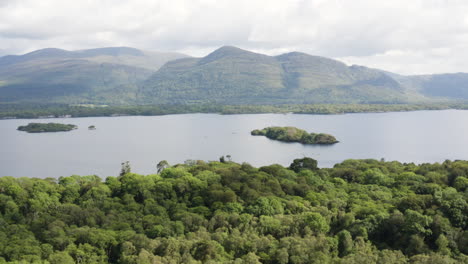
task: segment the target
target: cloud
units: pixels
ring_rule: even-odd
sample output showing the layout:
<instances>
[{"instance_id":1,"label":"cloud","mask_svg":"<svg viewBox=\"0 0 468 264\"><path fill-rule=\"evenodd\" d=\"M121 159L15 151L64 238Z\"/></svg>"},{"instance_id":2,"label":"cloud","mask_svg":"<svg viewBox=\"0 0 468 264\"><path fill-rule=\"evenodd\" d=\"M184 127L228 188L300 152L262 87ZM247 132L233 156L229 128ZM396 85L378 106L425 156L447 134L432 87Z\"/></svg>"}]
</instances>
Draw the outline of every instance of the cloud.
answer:
<instances>
[{"instance_id":1,"label":"cloud","mask_svg":"<svg viewBox=\"0 0 468 264\"><path fill-rule=\"evenodd\" d=\"M235 0L100 0L96 1L86 0L1 0L0 5L0 49L10 53L21 53L47 47L56 47L68 49L80 49L109 46L130 46L144 49L186 52L192 55L201 56L222 45L230 45L271 54L296 50L312 54L342 59L348 63L381 66L388 70L396 70L400 73L429 73L446 71L468 71L468 60L464 61L468 44L468 2L463 0L352 0Z\"/></svg>"},{"instance_id":2,"label":"cloud","mask_svg":"<svg viewBox=\"0 0 468 264\"><path fill-rule=\"evenodd\" d=\"M349 64L365 65L369 67L381 69L397 73L410 74L447 73L464 72L468 72L466 60L468 57L468 49L463 45L449 47L447 48L438 48L421 50L417 51L413 50L391 50L370 56L363 56L359 57L353 56L337 58L340 60Z\"/></svg>"}]
</instances>

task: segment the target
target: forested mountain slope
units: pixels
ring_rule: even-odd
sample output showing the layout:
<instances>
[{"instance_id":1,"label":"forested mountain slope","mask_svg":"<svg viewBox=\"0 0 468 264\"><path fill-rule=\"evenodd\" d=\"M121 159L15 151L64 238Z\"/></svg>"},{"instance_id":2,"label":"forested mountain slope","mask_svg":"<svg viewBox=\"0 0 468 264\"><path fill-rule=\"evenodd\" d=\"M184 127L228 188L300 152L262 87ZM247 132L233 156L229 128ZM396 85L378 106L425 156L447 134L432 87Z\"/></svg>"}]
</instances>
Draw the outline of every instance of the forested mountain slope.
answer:
<instances>
[{"instance_id":1,"label":"forested mountain slope","mask_svg":"<svg viewBox=\"0 0 468 264\"><path fill-rule=\"evenodd\" d=\"M69 51L58 49L43 49L19 56L5 56L0 58L0 102L68 103L80 103L135 104L136 91L139 83L148 77L167 61L187 56L175 53L164 53L150 52L124 47L117 48L105 48L76 51Z\"/></svg>"},{"instance_id":2,"label":"forested mountain slope","mask_svg":"<svg viewBox=\"0 0 468 264\"><path fill-rule=\"evenodd\" d=\"M274 57L242 50L234 47L226 46L215 51L203 58L194 58L177 60L168 63L146 81L143 85L140 93L142 101L148 103L176 103L215 102L225 104L262 104L285 103L352 103L407 102L418 97L411 94L407 94L397 81L381 71L359 66L353 66L349 67L342 63L334 60L297 52L289 53Z\"/></svg>"},{"instance_id":3,"label":"forested mountain slope","mask_svg":"<svg viewBox=\"0 0 468 264\"><path fill-rule=\"evenodd\" d=\"M405 76L356 65L350 66L335 60L298 52L293 52L275 56L269 56L229 46L224 46L201 58L192 58L178 53L160 53L148 52L130 48L107 48L78 51L68 51L57 49L46 49L33 52L20 56L5 56L0 58L0 103L39 103L132 105L151 104L213 104L231 105L254 104L258 105L287 104L364 104L441 103L466 102L468 98L468 73Z\"/></svg>"}]
</instances>

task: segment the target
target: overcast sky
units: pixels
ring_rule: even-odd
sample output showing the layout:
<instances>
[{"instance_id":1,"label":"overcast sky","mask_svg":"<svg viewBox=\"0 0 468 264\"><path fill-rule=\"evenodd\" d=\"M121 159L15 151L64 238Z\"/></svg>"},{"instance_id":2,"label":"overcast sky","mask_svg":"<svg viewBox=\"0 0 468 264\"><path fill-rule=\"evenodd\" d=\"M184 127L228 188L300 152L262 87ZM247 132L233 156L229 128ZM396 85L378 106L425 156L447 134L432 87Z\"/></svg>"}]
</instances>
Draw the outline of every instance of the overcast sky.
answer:
<instances>
[{"instance_id":1,"label":"overcast sky","mask_svg":"<svg viewBox=\"0 0 468 264\"><path fill-rule=\"evenodd\" d=\"M194 56L203 56L223 45L230 45L272 55L293 51L302 51L310 54L335 58L350 64L358 64L387 70L403 74L414 74L452 72L468 72L468 0L226 0L0 0L0 55L11 54L20 54L42 48L53 47L71 50L115 46L127 46L149 50L182 52Z\"/></svg>"}]
</instances>

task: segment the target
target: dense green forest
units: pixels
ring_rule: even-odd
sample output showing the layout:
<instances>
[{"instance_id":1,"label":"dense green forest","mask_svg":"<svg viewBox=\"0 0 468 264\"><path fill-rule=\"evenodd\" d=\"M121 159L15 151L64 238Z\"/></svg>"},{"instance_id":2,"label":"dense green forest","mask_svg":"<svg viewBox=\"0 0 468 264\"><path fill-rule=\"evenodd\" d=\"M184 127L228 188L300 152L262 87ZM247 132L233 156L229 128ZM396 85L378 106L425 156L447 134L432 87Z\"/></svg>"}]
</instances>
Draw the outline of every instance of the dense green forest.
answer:
<instances>
[{"instance_id":1,"label":"dense green forest","mask_svg":"<svg viewBox=\"0 0 468 264\"><path fill-rule=\"evenodd\" d=\"M270 105L228 105L204 104L141 105L112 106L100 105L77 105L55 104L0 104L0 119L19 118L85 117L104 116L133 115L149 116L160 115L190 113L209 113L232 114L273 113L323 114L340 114L347 113L380 112L408 111L425 110L462 109L468 109L468 105L464 104L322 104Z\"/></svg>"},{"instance_id":2,"label":"dense green forest","mask_svg":"<svg viewBox=\"0 0 468 264\"><path fill-rule=\"evenodd\" d=\"M22 131L24 131L30 133L55 132L57 132L70 131L78 128L76 127L78 126L71 124L49 123L29 123L28 125L24 126L20 126L16 129Z\"/></svg>"},{"instance_id":3,"label":"dense green forest","mask_svg":"<svg viewBox=\"0 0 468 264\"><path fill-rule=\"evenodd\" d=\"M348 160L331 168L318 169L316 160L305 158L295 160L288 168L278 165L273 165L256 168L246 163L218 162L188 161L184 164L171 167L164 161L155 166L155 174L145 176L132 173L130 163L123 163L121 175L103 180L97 176L74 176L47 179L0 177L0 263L213 263L453 263L468 263L468 213L468 161L446 161L442 163L416 165L372 160Z\"/></svg>"},{"instance_id":4,"label":"dense green forest","mask_svg":"<svg viewBox=\"0 0 468 264\"><path fill-rule=\"evenodd\" d=\"M333 144L338 142L334 136L329 134L321 133L308 133L307 131L299 129L295 127L268 127L260 130L258 129L251 131L251 135L258 136L265 136L270 139L286 142L297 142L303 144Z\"/></svg>"}]
</instances>

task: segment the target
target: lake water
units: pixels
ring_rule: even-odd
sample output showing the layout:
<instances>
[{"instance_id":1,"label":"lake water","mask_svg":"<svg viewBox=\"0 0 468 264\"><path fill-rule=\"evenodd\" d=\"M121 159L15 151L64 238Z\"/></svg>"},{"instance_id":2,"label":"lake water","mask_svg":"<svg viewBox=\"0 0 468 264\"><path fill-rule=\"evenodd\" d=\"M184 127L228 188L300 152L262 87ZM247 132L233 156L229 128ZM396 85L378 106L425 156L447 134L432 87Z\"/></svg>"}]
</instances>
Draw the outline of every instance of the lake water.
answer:
<instances>
[{"instance_id":1,"label":"lake water","mask_svg":"<svg viewBox=\"0 0 468 264\"><path fill-rule=\"evenodd\" d=\"M0 120L0 176L52 177L95 174L102 177L119 175L121 161L130 161L133 172L144 174L154 173L158 162L165 159L171 164L183 163L187 159L218 160L221 155L231 155L233 162L247 162L255 166L261 166L276 163L287 166L296 158L307 156L319 160L319 167L330 167L346 159L359 159L370 158L420 163L427 162L442 162L447 159L468 159L468 111L458 110L375 113L332 115L262 114L240 115L190 114L144 117L143 116L20 120ZM277 142L260 136L251 136L249 131L269 126L294 126L312 132L331 133L341 142L331 146L316 146ZM30 122L49 122L70 123L78 125L79 129L69 132L31 134L15 130L20 125L24 125ZM95 125L97 130L88 130L89 125Z\"/></svg>"}]
</instances>

